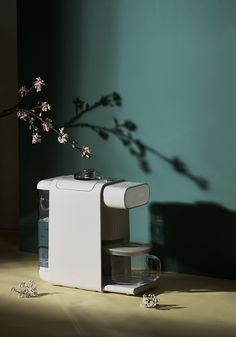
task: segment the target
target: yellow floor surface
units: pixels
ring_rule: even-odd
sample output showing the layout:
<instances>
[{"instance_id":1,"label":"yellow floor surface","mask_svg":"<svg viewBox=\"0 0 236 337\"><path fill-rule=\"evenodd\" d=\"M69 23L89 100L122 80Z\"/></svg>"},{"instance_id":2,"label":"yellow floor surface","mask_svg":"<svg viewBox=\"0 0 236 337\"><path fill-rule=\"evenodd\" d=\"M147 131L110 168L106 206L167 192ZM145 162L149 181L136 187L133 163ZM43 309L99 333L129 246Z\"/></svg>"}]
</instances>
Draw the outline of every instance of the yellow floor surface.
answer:
<instances>
[{"instance_id":1,"label":"yellow floor surface","mask_svg":"<svg viewBox=\"0 0 236 337\"><path fill-rule=\"evenodd\" d=\"M231 337L236 337L236 281L172 273L162 273L159 286L155 291L160 296L160 309L148 309L140 307L142 296L131 296L108 293L100 293L50 285L39 279L37 255L19 251L17 242L11 232L0 233L0 337L18 337L22 336L29 337L145 337L165 337L169 336L190 337L200 336ZM33 278L36 281L40 296L36 298L20 298L9 290L13 287L17 287L19 283Z\"/></svg>"}]
</instances>

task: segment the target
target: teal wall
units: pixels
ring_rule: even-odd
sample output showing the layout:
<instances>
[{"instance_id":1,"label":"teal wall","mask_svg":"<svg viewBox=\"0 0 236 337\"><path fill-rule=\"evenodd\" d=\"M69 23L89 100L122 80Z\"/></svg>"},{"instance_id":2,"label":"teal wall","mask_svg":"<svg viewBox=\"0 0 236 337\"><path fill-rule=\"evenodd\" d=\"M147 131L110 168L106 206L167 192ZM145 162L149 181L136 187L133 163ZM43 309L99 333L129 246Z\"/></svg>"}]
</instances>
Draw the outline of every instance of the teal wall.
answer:
<instances>
[{"instance_id":1,"label":"teal wall","mask_svg":"<svg viewBox=\"0 0 236 337\"><path fill-rule=\"evenodd\" d=\"M194 204L198 202L215 203L226 209L235 210L236 190L235 176L236 168L235 144L236 100L235 90L236 86L236 2L229 0L96 0L40 1L18 0L19 66L20 83L28 83L39 74L47 83L46 96L53 107L52 119L60 124L72 117L74 113L73 100L77 95L91 103L101 96L115 90L123 97L123 108L100 109L87 116L84 120L106 126L113 126L113 115L120 120L130 119L139 126L136 136L168 158L178 156L187 164L191 175L203 177L209 181L209 189L203 190L191 179L185 175L177 173L169 163L156 155L149 153L148 159L153 172L145 174L140 168L137 162L115 138L105 142L88 130L73 130L73 134L84 144L91 146L95 154L91 161L81 160L78 153L57 143L55 138L48 136L40 147L32 146L26 128L21 127L21 220L23 225L31 227L37 212L36 182L40 179L61 174L73 173L84 166L90 166L108 176L120 177L134 181L145 181L150 184L151 192L150 202ZM131 211L132 229L132 240L150 242L150 211L147 206Z\"/></svg>"}]
</instances>

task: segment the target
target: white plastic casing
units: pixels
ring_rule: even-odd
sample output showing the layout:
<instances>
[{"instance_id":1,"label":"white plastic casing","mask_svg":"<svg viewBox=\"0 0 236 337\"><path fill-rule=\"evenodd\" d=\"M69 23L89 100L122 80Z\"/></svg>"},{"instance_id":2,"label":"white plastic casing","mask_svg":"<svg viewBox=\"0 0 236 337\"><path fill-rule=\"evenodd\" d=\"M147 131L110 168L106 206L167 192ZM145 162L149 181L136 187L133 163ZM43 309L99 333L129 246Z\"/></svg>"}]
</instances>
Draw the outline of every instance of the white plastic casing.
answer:
<instances>
[{"instance_id":1,"label":"white plastic casing","mask_svg":"<svg viewBox=\"0 0 236 337\"><path fill-rule=\"evenodd\" d=\"M87 181L75 180L73 176L65 176L40 181L36 187L40 190L49 190L49 237L48 268L40 268L40 275L42 279L54 284L68 286L97 291L115 291L128 293L130 292L134 294L134 290L113 289L103 287L102 280L102 240L109 240L127 238L129 234L129 228L128 209L146 204L149 199L149 188L147 184L130 182L118 180L106 180L106 179Z\"/></svg>"},{"instance_id":2,"label":"white plastic casing","mask_svg":"<svg viewBox=\"0 0 236 337\"><path fill-rule=\"evenodd\" d=\"M134 182L123 181L113 185L105 186L103 194L103 200L106 206L114 208L128 209L141 206L145 204L149 201L149 188L148 184L144 183Z\"/></svg>"}]
</instances>

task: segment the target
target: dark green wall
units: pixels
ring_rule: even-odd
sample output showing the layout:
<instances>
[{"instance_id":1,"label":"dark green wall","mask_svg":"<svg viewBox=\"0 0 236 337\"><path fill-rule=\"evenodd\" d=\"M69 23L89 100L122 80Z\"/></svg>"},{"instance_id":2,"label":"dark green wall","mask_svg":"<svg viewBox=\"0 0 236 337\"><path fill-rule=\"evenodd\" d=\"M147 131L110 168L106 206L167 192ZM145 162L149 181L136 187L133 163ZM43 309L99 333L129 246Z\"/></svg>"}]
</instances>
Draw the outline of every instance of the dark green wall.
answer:
<instances>
[{"instance_id":1,"label":"dark green wall","mask_svg":"<svg viewBox=\"0 0 236 337\"><path fill-rule=\"evenodd\" d=\"M36 184L39 179L60 174L68 174L88 165L108 176L122 177L128 180L149 182L151 190L151 204L155 203L193 205L197 202L218 204L225 209L235 211L236 189L235 179L236 163L235 150L236 94L236 47L235 43L236 29L236 2L232 0L97 0L40 1L18 0L19 72L20 83L29 83L36 76L41 75L47 83L46 95L53 108L52 117L59 125L74 115L73 99L78 96L92 102L102 95L115 90L123 96L123 108L101 109L93 113L84 120L111 127L115 115L121 120L130 119L139 125L137 137L157 151L157 155L149 153L148 158L152 171L148 176L141 170L137 162L114 137L106 143L88 130L73 130L83 144L92 146L96 156L88 163L81 160L79 154L70 149L56 143L55 137L48 137L40 147L32 146L25 128L21 127L21 220L24 228L32 226L36 211ZM139 241L157 241L150 233L150 208L144 207L131 212L132 228L132 239ZM188 174L178 174L167 159L177 156L188 165ZM166 265L168 269L191 271L191 263L182 268L181 255L177 260ZM205 220L197 239L202 240L206 231L209 235L209 247L212 243L210 233L215 229ZM222 220L222 231L230 231L221 244L226 247L230 237L235 234L234 226L227 227L227 220ZM199 176L209 181L209 189L202 189L196 183ZM182 230L178 235L188 241L188 233ZM171 232L173 240L176 232ZM189 243L194 238L190 234ZM208 252L203 249L202 256ZM194 257L198 251L192 251Z\"/></svg>"}]
</instances>

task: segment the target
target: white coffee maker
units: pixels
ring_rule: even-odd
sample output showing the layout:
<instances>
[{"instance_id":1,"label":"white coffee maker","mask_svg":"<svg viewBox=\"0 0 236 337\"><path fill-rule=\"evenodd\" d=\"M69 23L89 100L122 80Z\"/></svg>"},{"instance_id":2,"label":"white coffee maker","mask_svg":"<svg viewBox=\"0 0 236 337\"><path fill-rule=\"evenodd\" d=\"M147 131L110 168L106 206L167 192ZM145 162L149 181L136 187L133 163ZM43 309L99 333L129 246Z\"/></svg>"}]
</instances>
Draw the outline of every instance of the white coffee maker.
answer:
<instances>
[{"instance_id":1,"label":"white coffee maker","mask_svg":"<svg viewBox=\"0 0 236 337\"><path fill-rule=\"evenodd\" d=\"M39 220L38 225L39 233L39 273L41 278L55 285L74 287L89 290L115 292L134 295L156 286L160 271L160 262L157 257L149 254L151 245L130 242L129 209L145 205L149 199L149 186L145 183L131 182L119 179L104 178L97 175L94 170L85 169L74 175L57 177L40 181L37 186L39 193Z\"/></svg>"}]
</instances>

